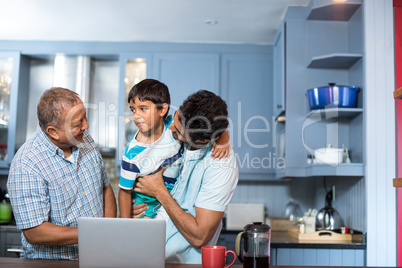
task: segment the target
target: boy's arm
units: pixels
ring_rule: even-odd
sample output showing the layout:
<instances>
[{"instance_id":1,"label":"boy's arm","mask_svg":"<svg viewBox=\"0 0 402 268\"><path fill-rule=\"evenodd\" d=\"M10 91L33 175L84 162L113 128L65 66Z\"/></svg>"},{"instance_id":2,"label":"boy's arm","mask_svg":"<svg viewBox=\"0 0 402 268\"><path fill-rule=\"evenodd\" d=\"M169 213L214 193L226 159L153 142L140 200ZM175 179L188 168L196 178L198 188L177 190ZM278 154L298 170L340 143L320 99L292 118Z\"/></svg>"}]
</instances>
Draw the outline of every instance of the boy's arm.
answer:
<instances>
[{"instance_id":1,"label":"boy's arm","mask_svg":"<svg viewBox=\"0 0 402 268\"><path fill-rule=\"evenodd\" d=\"M118 215L115 214L117 213L115 196L112 188L110 184L109 184L103 188L103 192L104 212L104 217L110 217L114 218Z\"/></svg>"},{"instance_id":2,"label":"boy's arm","mask_svg":"<svg viewBox=\"0 0 402 268\"><path fill-rule=\"evenodd\" d=\"M214 158L219 158L217 159L225 158L228 156L230 147L228 129L226 129L219 137L215 142L212 147L211 149L212 151L212 155L210 155Z\"/></svg>"},{"instance_id":3,"label":"boy's arm","mask_svg":"<svg viewBox=\"0 0 402 268\"><path fill-rule=\"evenodd\" d=\"M130 218L131 214L131 190L127 190L120 188L118 198L119 202L120 218Z\"/></svg>"}]
</instances>

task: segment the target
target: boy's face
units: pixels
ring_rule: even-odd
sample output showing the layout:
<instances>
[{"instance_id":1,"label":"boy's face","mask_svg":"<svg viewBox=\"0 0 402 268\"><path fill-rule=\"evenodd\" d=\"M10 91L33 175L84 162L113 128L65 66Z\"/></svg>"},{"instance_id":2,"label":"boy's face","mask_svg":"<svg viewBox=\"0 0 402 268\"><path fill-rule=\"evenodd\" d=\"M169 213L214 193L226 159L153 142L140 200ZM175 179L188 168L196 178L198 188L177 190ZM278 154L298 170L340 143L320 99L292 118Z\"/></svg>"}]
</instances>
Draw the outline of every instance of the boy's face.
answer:
<instances>
[{"instance_id":1,"label":"boy's face","mask_svg":"<svg viewBox=\"0 0 402 268\"><path fill-rule=\"evenodd\" d=\"M163 124L164 116L166 112L165 108L157 109L156 105L152 102L148 100L142 101L135 97L134 101L130 100L130 109L132 112L132 117L134 122L139 129L140 132L146 134L153 134L154 130Z\"/></svg>"}]
</instances>

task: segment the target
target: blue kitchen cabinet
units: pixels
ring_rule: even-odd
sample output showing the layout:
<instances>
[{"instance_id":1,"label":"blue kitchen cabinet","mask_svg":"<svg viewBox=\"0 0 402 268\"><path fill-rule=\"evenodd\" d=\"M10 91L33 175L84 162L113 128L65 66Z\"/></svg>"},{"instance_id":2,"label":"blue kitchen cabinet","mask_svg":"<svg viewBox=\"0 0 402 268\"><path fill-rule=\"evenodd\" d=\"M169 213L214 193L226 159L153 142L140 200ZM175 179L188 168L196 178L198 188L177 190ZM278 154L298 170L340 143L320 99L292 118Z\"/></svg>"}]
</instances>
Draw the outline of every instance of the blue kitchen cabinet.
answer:
<instances>
[{"instance_id":1,"label":"blue kitchen cabinet","mask_svg":"<svg viewBox=\"0 0 402 268\"><path fill-rule=\"evenodd\" d=\"M230 141L235 152L241 180L265 180L273 178L276 162L276 158L272 136L274 125L272 102L273 91L272 86L272 55L234 55L224 54L222 57L222 72L221 85L223 98L227 101L230 121L229 128Z\"/></svg>"},{"instance_id":2,"label":"blue kitchen cabinet","mask_svg":"<svg viewBox=\"0 0 402 268\"><path fill-rule=\"evenodd\" d=\"M26 121L27 115L26 106L28 102L27 81L28 81L29 73L27 59L18 52L0 52L0 147L0 175L7 175L11 161L16 151L25 141Z\"/></svg>"},{"instance_id":3,"label":"blue kitchen cabinet","mask_svg":"<svg viewBox=\"0 0 402 268\"><path fill-rule=\"evenodd\" d=\"M220 91L219 86L220 62L218 53L155 53L153 57L153 70L152 77L166 84L169 88L171 99L171 108L170 113L172 113L178 109L186 98L191 94L196 92L202 89L211 91L219 95Z\"/></svg>"},{"instance_id":4,"label":"blue kitchen cabinet","mask_svg":"<svg viewBox=\"0 0 402 268\"><path fill-rule=\"evenodd\" d=\"M303 266L365 266L365 249L332 249L304 248L277 248L275 253L276 255L276 261L275 265L282 266L288 265Z\"/></svg>"},{"instance_id":5,"label":"blue kitchen cabinet","mask_svg":"<svg viewBox=\"0 0 402 268\"><path fill-rule=\"evenodd\" d=\"M273 114L276 118L281 115L285 115L286 103L286 48L286 23L287 22L283 21L278 31L274 42L273 49L273 104Z\"/></svg>"},{"instance_id":6,"label":"blue kitchen cabinet","mask_svg":"<svg viewBox=\"0 0 402 268\"><path fill-rule=\"evenodd\" d=\"M21 237L21 230L16 228L16 226L10 225L4 225L0 226L0 257L9 257L18 258L20 257L20 253L24 251L22 250Z\"/></svg>"}]
</instances>

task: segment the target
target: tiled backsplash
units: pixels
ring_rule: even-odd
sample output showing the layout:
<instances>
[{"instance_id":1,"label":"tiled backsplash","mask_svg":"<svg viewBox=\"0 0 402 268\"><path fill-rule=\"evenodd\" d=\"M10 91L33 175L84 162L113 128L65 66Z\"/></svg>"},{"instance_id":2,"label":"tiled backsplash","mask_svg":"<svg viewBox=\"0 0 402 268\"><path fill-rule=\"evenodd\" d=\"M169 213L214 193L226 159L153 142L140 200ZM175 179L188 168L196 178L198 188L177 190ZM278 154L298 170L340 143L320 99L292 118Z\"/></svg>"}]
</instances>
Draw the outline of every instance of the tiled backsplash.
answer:
<instances>
[{"instance_id":1,"label":"tiled backsplash","mask_svg":"<svg viewBox=\"0 0 402 268\"><path fill-rule=\"evenodd\" d=\"M310 208L321 209L324 205L325 195L322 184L322 178L299 178L294 180L260 181L243 181L239 182L232 199L231 203L264 203L266 210L267 216L274 217L282 217L286 206L290 198L295 199L300 205L304 213ZM364 190L364 180L354 179L350 178L328 177L328 185L336 185L337 189L337 198L333 205L343 217L346 224L358 230L365 230L366 228L364 221L365 217L363 207L365 203L358 203L362 200L356 197L360 196L364 193L357 194L355 193ZM119 179L116 175L115 168L115 157L103 157L106 170L118 204L118 195L119 189L118 185ZM348 215L360 215L357 218ZM350 206L351 202L355 206Z\"/></svg>"}]
</instances>

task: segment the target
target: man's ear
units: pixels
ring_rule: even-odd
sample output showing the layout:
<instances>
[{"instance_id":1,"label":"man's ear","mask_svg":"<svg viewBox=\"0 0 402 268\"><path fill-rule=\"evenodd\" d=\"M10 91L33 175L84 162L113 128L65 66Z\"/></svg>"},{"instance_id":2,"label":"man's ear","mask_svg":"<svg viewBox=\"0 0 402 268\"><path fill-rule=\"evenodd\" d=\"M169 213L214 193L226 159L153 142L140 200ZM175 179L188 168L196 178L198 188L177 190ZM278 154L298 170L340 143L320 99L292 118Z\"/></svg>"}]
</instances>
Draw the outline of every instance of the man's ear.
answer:
<instances>
[{"instance_id":1,"label":"man's ear","mask_svg":"<svg viewBox=\"0 0 402 268\"><path fill-rule=\"evenodd\" d=\"M46 129L45 133L53 139L55 140L59 140L60 139L57 128L56 128L52 126L48 126Z\"/></svg>"},{"instance_id":2,"label":"man's ear","mask_svg":"<svg viewBox=\"0 0 402 268\"><path fill-rule=\"evenodd\" d=\"M161 117L165 116L168 111L169 107L170 106L166 103L163 103L162 108L160 110L160 115Z\"/></svg>"}]
</instances>

